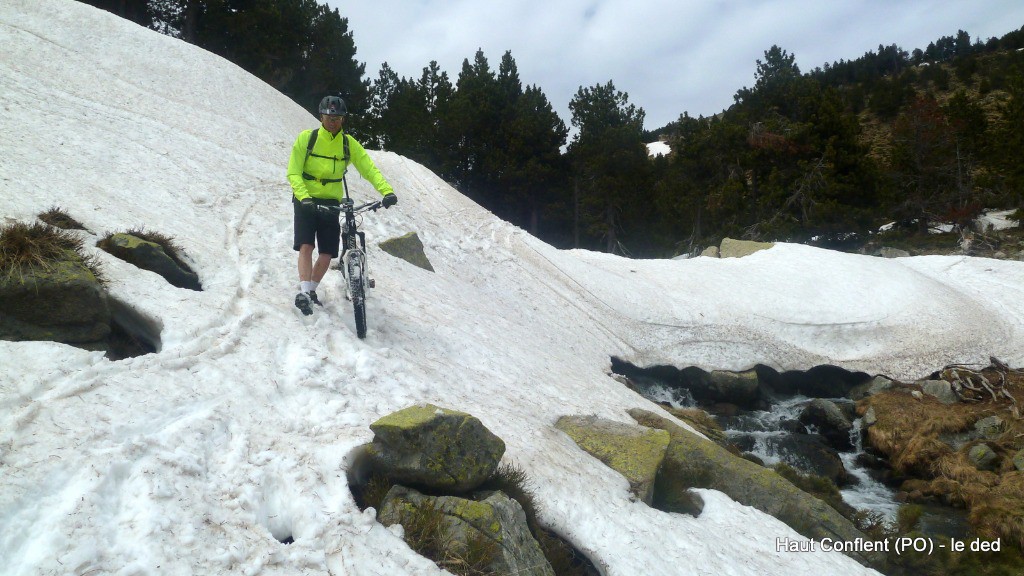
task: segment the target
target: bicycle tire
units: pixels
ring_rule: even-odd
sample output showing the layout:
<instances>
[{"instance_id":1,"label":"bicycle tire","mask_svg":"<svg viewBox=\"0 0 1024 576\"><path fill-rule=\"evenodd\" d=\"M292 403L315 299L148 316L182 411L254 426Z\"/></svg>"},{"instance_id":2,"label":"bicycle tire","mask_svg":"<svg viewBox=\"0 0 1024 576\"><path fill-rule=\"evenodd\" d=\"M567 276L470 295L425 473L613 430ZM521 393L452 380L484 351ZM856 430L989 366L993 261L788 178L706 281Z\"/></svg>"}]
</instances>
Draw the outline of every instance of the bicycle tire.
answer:
<instances>
[{"instance_id":1,"label":"bicycle tire","mask_svg":"<svg viewBox=\"0 0 1024 576\"><path fill-rule=\"evenodd\" d=\"M353 306L357 337L361 339L365 338L367 331L367 327L365 303L365 297L364 266L361 261L361 258L357 258L358 261L350 262L349 273L349 283Z\"/></svg>"},{"instance_id":2,"label":"bicycle tire","mask_svg":"<svg viewBox=\"0 0 1024 576\"><path fill-rule=\"evenodd\" d=\"M365 339L367 331L365 303L365 298L361 295L357 298L353 298L353 304L357 337L360 339Z\"/></svg>"}]
</instances>

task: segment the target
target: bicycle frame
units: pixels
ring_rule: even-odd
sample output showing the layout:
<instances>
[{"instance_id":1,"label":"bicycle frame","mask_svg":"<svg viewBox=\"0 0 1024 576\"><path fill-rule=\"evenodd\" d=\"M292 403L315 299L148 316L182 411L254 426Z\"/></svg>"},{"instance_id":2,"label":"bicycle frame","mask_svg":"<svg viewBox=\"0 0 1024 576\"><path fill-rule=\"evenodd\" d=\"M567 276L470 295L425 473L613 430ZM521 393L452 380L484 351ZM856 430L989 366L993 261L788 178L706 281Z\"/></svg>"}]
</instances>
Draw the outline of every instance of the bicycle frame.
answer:
<instances>
[{"instance_id":1,"label":"bicycle frame","mask_svg":"<svg viewBox=\"0 0 1024 576\"><path fill-rule=\"evenodd\" d=\"M328 212L336 216L344 215L341 232L341 269L346 281L346 292L353 305L358 338L364 338L366 334L366 315L365 306L366 290L373 287L373 282L368 277L365 242L365 234L358 230L357 214L367 211L375 211L381 207L381 201L377 201L355 206L353 200L346 195L339 206L318 206L318 209Z\"/></svg>"}]
</instances>

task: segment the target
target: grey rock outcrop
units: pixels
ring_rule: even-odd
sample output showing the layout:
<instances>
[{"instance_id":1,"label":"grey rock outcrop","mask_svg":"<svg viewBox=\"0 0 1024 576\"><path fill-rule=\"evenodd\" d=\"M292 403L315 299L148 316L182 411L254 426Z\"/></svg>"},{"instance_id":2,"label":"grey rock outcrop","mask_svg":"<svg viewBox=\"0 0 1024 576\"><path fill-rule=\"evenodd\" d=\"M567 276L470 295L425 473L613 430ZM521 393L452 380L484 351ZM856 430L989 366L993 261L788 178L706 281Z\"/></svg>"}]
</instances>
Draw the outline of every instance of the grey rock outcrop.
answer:
<instances>
[{"instance_id":1,"label":"grey rock outcrop","mask_svg":"<svg viewBox=\"0 0 1024 576\"><path fill-rule=\"evenodd\" d=\"M744 257L759 251L772 248L775 243L738 240L730 238L724 238L720 245L720 258L737 258Z\"/></svg>"},{"instance_id":2,"label":"grey rock outcrop","mask_svg":"<svg viewBox=\"0 0 1024 576\"><path fill-rule=\"evenodd\" d=\"M477 487L491 476L496 469L505 451L505 443L492 433L475 417L466 413L440 408L429 403L410 407L381 418L369 426L376 436L366 450L373 468L399 483L455 492L469 491Z\"/></svg>"},{"instance_id":3,"label":"grey rock outcrop","mask_svg":"<svg viewBox=\"0 0 1024 576\"><path fill-rule=\"evenodd\" d=\"M851 438L851 433L853 426L851 422L839 407L830 400L820 399L814 399L805 406L799 417L800 422L808 426L813 426L820 434L826 438L831 445L839 450L848 450L853 448L853 442Z\"/></svg>"},{"instance_id":4,"label":"grey rock outcrop","mask_svg":"<svg viewBox=\"0 0 1024 576\"><path fill-rule=\"evenodd\" d=\"M1003 433L1004 425L1004 420L998 416L992 415L979 420L974 424L974 428L979 438L990 439L994 439L998 437Z\"/></svg>"},{"instance_id":5,"label":"grey rock outcrop","mask_svg":"<svg viewBox=\"0 0 1024 576\"><path fill-rule=\"evenodd\" d=\"M829 445L828 441L820 434L795 433L783 435L771 441L772 453L791 465L796 469L804 473L828 478L838 485L848 484L850 480L848 472L837 450ZM732 439L741 450L754 450L754 436L740 436Z\"/></svg>"},{"instance_id":6,"label":"grey rock outcrop","mask_svg":"<svg viewBox=\"0 0 1024 576\"><path fill-rule=\"evenodd\" d=\"M911 255L908 251L901 249L890 247L881 247L878 252L877 255L884 258L893 258L908 257Z\"/></svg>"},{"instance_id":7,"label":"grey rock outcrop","mask_svg":"<svg viewBox=\"0 0 1024 576\"><path fill-rule=\"evenodd\" d=\"M868 382L856 386L849 391L847 397L855 401L858 401L867 397L894 387L895 383L891 380L883 376L877 376Z\"/></svg>"},{"instance_id":8,"label":"grey rock outcrop","mask_svg":"<svg viewBox=\"0 0 1024 576\"><path fill-rule=\"evenodd\" d=\"M415 232L411 232L402 236L386 240L379 244L380 248L385 252L396 257L428 271L434 272L434 268L424 252L424 245Z\"/></svg>"},{"instance_id":9,"label":"grey rock outcrop","mask_svg":"<svg viewBox=\"0 0 1024 576\"><path fill-rule=\"evenodd\" d=\"M949 382L942 380L927 380L918 382L924 394L934 397L944 404L956 404L959 400L953 391Z\"/></svg>"},{"instance_id":10,"label":"grey rock outcrop","mask_svg":"<svg viewBox=\"0 0 1024 576\"><path fill-rule=\"evenodd\" d=\"M401 524L408 529L409 519L425 506L443 514L438 527L441 533L438 539L444 549L442 553L453 559L464 559L469 556L468 550L474 543L479 549L481 541L491 546L496 553L486 567L489 573L540 576L553 576L554 572L528 527L525 513L519 503L500 492L491 492L478 495L478 501L450 496L432 497L402 486L394 486L384 498L377 520L386 525Z\"/></svg>"}]
</instances>

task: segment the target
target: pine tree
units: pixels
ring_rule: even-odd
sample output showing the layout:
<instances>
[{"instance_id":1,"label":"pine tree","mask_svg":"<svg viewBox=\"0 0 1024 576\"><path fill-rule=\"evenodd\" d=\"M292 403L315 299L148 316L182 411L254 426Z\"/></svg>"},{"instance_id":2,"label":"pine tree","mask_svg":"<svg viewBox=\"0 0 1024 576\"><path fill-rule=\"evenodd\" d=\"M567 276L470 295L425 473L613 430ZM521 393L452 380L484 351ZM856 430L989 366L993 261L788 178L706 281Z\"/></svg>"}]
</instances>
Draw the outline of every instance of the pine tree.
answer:
<instances>
[{"instance_id":1,"label":"pine tree","mask_svg":"<svg viewBox=\"0 0 1024 576\"><path fill-rule=\"evenodd\" d=\"M587 233L602 238L606 250L611 253L621 252L619 233L640 207L646 191L649 166L646 147L642 140L645 111L628 102L628 94L617 90L611 80L607 84L579 89L569 105L573 116L572 121L578 132L569 148L574 173L580 217L576 228L585 225ZM575 233L577 243L581 234Z\"/></svg>"}]
</instances>

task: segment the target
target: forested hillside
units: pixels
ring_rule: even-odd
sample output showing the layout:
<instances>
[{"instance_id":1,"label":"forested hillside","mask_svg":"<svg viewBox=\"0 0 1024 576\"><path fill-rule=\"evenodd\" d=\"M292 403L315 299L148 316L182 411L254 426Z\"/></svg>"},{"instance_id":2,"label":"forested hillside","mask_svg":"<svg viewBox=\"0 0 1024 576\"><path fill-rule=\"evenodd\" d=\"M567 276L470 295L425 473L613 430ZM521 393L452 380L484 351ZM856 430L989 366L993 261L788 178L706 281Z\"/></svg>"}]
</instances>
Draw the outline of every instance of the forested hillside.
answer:
<instances>
[{"instance_id":1,"label":"forested hillside","mask_svg":"<svg viewBox=\"0 0 1024 576\"><path fill-rule=\"evenodd\" d=\"M346 127L369 146L395 151L422 163L494 213L557 246L590 248L636 256L665 256L694 251L725 236L798 241L849 237L895 219L923 232L929 221L965 222L982 209L1020 207L1024 185L1024 28L982 42L963 30L910 52L896 45L880 46L855 60L835 62L805 73L783 47L770 46L756 63L755 85L738 89L732 106L711 118L682 116L670 125L645 133L644 112L613 81L580 88L569 104L569 124L559 117L540 86L524 85L511 52L503 54L496 70L481 50L465 61L454 79L426 54L420 78L400 78L386 63L372 80L367 78L346 18L313 0L89 0L93 4L215 52L247 69L311 111L322 94L341 93L353 113ZM648 159L644 143L657 138L668 140L673 151L669 157Z\"/></svg>"}]
</instances>

